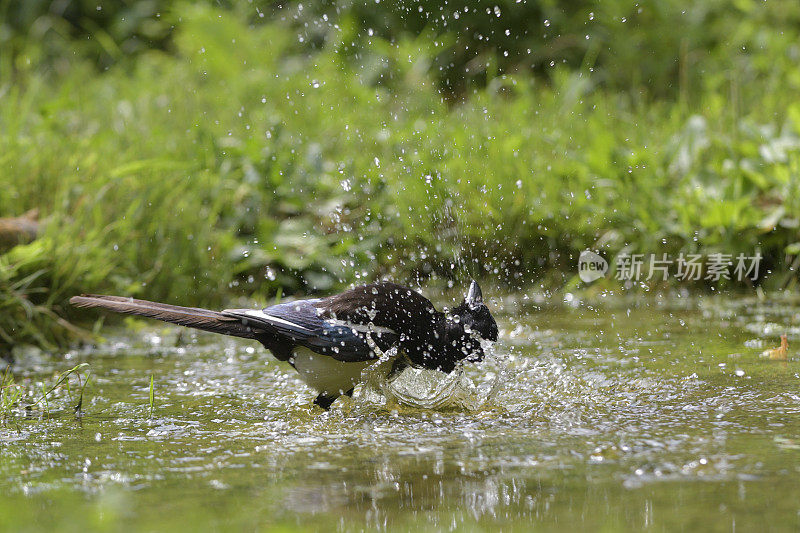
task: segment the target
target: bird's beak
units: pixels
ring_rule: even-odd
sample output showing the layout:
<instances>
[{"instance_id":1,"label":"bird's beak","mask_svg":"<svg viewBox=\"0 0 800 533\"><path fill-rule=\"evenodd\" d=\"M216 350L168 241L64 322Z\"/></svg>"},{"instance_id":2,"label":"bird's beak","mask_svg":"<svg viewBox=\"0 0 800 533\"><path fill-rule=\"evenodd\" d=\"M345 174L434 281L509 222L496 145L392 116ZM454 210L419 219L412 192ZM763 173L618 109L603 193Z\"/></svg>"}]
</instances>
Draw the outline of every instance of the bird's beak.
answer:
<instances>
[{"instance_id":1,"label":"bird's beak","mask_svg":"<svg viewBox=\"0 0 800 533\"><path fill-rule=\"evenodd\" d=\"M483 303L481 290L478 284L475 280L472 280L467 294L465 298L465 302L472 308L476 307L479 304Z\"/></svg>"}]
</instances>

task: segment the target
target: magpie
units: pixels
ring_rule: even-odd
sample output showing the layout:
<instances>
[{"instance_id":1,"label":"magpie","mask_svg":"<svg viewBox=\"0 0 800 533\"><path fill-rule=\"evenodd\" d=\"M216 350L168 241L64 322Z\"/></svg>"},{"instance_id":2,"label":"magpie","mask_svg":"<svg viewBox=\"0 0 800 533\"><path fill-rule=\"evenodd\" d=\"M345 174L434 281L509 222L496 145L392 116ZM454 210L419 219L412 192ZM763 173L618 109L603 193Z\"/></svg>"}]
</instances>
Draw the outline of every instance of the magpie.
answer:
<instances>
[{"instance_id":1,"label":"magpie","mask_svg":"<svg viewBox=\"0 0 800 533\"><path fill-rule=\"evenodd\" d=\"M473 280L463 301L448 314L437 311L432 303L418 292L398 284L383 281L355 287L342 293L322 298L293 301L260 309L230 309L219 311L177 306L126 297L88 294L72 297L70 303L79 308L100 308L126 314L143 316L198 329L259 341L279 360L288 362L299 374L302 380L318 393L313 403L327 410L340 395L351 395L364 370L390 348L399 348L387 376L395 377L407 366L451 372L461 360L479 361L485 357L480 340L497 341L498 327L483 299L479 285Z\"/></svg>"}]
</instances>

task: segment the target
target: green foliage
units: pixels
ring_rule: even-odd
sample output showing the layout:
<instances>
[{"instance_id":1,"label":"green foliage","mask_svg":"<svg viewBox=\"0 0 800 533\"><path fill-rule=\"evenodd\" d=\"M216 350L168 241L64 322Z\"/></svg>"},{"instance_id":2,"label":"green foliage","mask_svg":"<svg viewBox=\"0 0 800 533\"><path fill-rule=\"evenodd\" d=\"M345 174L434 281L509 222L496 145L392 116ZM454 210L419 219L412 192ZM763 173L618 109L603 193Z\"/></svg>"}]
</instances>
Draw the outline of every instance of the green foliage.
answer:
<instances>
[{"instance_id":1,"label":"green foliage","mask_svg":"<svg viewBox=\"0 0 800 533\"><path fill-rule=\"evenodd\" d=\"M163 0L146 0L101 2L86 0L26 0L21 2L16 0L0 0L0 46L4 50L5 59L11 61L15 67L24 69L29 60L56 59L62 58L65 46L89 58L100 66L107 66L129 55L153 48L161 48L167 45L170 29L170 21L161 16L171 3Z\"/></svg>"},{"instance_id":2,"label":"green foliage","mask_svg":"<svg viewBox=\"0 0 800 533\"><path fill-rule=\"evenodd\" d=\"M224 6L252 25L269 24L278 18L292 28L294 49L312 51L336 44L346 61L370 72L375 81L392 86L401 64L384 61L377 49L385 42L399 44L424 35L428 72L441 88L463 96L473 87L485 85L500 74L523 73L550 80L556 67L593 68L593 83L644 94L687 98L709 82L708 73L738 77L742 86L752 79L770 78L774 62L796 62L797 35L800 30L800 4L791 1L727 0L636 2L629 0L478 0L460 5L434 0L407 2L375 2L370 0L302 1L229 0L224 2L206 0L203 5ZM18 59L12 63L23 70L30 59L62 59L65 46L104 67L150 49L170 49L174 29L180 34L186 5L168 0L141 0L118 2L31 0L24 2L0 0L0 45Z\"/></svg>"},{"instance_id":3,"label":"green foliage","mask_svg":"<svg viewBox=\"0 0 800 533\"><path fill-rule=\"evenodd\" d=\"M329 30L313 52L299 45L296 28L282 22L249 26L241 8L227 12L200 5L181 5L173 37L174 53L150 51L100 74L82 55L63 55L55 71L36 61L0 86L0 159L4 164L0 213L8 217L38 206L44 220L44 235L32 244L18 246L0 258L0 339L54 346L70 336L65 300L79 292L110 292L193 305L216 305L239 293L266 302L274 292L320 291L378 275L463 275L464 270L514 285L574 275L574 262L585 247L600 248L611 256L625 250L648 252L752 253L757 247L780 277L765 281L779 287L790 281L788 263L798 253L800 141L799 71L793 59L799 32L787 21L770 28L772 9L742 0L732 9L753 14L736 21L721 3L706 2L703 19L712 34L720 23L731 39L704 47L708 55L679 63L684 81L679 98L644 99L636 87L671 83L667 68L632 55L618 64L623 71L634 61L644 67L637 82L607 83L614 71L608 58L603 69L552 67L546 84L526 73L493 75L464 102L454 103L439 92L437 42L456 47L459 35L392 36L393 42L374 36L352 49L354 25ZM607 39L644 39L648 23L659 26L672 19L643 12L631 31L613 30ZM734 55L730 45L752 47ZM658 82L647 68L667 77Z\"/></svg>"}]
</instances>

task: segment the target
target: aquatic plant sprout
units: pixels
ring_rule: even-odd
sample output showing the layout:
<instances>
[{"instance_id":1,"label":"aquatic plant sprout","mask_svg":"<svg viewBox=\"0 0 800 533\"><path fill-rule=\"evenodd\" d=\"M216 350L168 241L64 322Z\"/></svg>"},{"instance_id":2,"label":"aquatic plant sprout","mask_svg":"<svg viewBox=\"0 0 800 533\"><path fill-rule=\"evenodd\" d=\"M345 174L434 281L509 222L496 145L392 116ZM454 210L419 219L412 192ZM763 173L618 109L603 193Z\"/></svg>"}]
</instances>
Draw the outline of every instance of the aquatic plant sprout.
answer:
<instances>
[{"instance_id":1,"label":"aquatic plant sprout","mask_svg":"<svg viewBox=\"0 0 800 533\"><path fill-rule=\"evenodd\" d=\"M74 374L78 381L78 401L74 408L75 416L82 417L82 407L85 388L88 384L91 374L89 369L85 379L81 379L81 372L89 367L89 363L81 363L56 375L54 383L48 387L44 382L39 384L41 391L38 398L34 401L25 402L27 398L31 398L34 394L34 389L29 390L28 386L16 382L11 371L11 366L7 367L0 381L0 421L5 422L16 409L23 409L27 412L37 406L42 406L44 414L49 415L50 409L49 399L57 389L62 388L66 389L68 400L72 400L69 378Z\"/></svg>"}]
</instances>

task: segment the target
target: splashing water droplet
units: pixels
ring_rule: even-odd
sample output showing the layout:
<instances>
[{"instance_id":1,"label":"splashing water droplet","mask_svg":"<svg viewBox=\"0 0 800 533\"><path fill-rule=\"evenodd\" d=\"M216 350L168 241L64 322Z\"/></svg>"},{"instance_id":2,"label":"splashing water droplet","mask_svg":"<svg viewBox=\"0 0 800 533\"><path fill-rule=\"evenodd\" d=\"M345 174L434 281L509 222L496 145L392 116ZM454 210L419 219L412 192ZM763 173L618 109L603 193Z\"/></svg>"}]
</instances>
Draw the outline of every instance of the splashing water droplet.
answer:
<instances>
[{"instance_id":1,"label":"splashing water droplet","mask_svg":"<svg viewBox=\"0 0 800 533\"><path fill-rule=\"evenodd\" d=\"M366 403L390 404L395 403L414 408L429 409L462 409L470 411L480 410L488 406L499 393L505 380L506 372L494 354L491 345L485 346L486 356L485 361L492 361L501 369L495 373L493 381L477 386L465 372L463 365L459 365L454 371L448 374L438 371L408 367L390 381L387 377L398 353L396 347L382 353L372 340L368 339L371 348L380 356L378 362L366 368L362 375L363 386L354 397L358 401Z\"/></svg>"}]
</instances>

